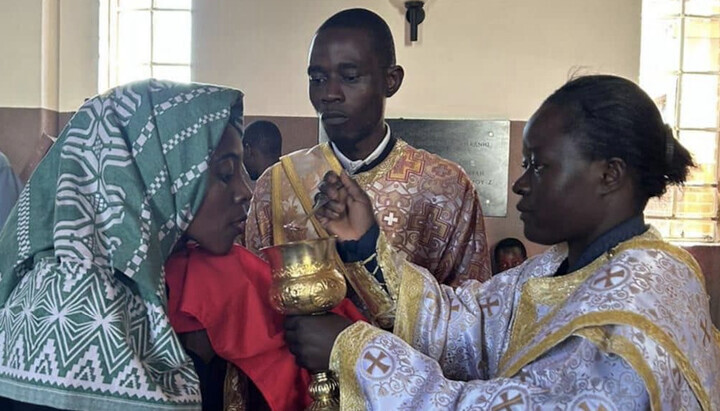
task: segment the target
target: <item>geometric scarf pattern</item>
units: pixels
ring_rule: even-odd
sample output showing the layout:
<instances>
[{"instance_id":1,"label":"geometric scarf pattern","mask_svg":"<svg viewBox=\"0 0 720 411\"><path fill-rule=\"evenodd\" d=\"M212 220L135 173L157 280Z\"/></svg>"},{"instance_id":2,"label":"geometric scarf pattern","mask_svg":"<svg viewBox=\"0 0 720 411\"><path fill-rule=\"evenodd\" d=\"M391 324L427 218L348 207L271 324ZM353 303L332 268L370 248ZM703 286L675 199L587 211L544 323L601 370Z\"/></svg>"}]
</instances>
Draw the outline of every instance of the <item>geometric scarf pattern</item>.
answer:
<instances>
[{"instance_id":1,"label":"geometric scarf pattern","mask_svg":"<svg viewBox=\"0 0 720 411\"><path fill-rule=\"evenodd\" d=\"M169 324L163 265L201 204L205 188L209 158L228 123L242 124L242 94L235 90L213 86L148 80L116 88L87 101L75 114L29 180L0 237L0 396L21 401L69 409L199 409L200 397L198 380L191 362Z\"/></svg>"}]
</instances>

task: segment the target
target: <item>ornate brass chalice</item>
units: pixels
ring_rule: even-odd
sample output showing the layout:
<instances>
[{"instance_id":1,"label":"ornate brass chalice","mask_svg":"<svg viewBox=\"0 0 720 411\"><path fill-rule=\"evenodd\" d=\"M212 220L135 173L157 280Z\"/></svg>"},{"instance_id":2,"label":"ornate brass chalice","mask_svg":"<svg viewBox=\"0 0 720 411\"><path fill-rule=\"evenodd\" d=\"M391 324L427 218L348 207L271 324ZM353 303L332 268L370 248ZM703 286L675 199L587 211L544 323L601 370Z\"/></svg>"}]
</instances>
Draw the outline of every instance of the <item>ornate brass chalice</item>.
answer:
<instances>
[{"instance_id":1,"label":"ornate brass chalice","mask_svg":"<svg viewBox=\"0 0 720 411\"><path fill-rule=\"evenodd\" d=\"M310 315L325 313L340 303L346 295L346 284L343 275L335 269L335 237L293 242L265 248L261 250L268 259L272 272L272 282L269 295L271 304L275 310L285 315ZM339 410L339 386L329 371L313 373L309 389L313 402L307 409L311 410Z\"/></svg>"}]
</instances>

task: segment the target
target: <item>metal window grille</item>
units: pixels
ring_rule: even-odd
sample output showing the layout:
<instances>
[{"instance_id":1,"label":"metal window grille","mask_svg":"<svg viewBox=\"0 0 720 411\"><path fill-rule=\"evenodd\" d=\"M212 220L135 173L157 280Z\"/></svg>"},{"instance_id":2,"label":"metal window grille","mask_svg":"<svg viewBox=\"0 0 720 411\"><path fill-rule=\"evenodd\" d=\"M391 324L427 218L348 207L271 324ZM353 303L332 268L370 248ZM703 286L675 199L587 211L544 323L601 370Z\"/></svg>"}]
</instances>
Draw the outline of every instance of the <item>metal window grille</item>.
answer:
<instances>
[{"instance_id":1,"label":"metal window grille","mask_svg":"<svg viewBox=\"0 0 720 411\"><path fill-rule=\"evenodd\" d=\"M113 86L144 78L153 77L179 81L190 81L191 59L191 0L100 0L100 57L98 87L101 92Z\"/></svg>"},{"instance_id":2,"label":"metal window grille","mask_svg":"<svg viewBox=\"0 0 720 411\"><path fill-rule=\"evenodd\" d=\"M720 0L643 0L641 64L640 84L655 100L663 114L664 119L673 129L680 142L691 151L698 166L692 173L684 187L671 189L660 199L652 199L645 211L646 219L660 231L666 239L673 241L692 242L718 242L718 156L720 121L719 109L720 81Z\"/></svg>"}]
</instances>

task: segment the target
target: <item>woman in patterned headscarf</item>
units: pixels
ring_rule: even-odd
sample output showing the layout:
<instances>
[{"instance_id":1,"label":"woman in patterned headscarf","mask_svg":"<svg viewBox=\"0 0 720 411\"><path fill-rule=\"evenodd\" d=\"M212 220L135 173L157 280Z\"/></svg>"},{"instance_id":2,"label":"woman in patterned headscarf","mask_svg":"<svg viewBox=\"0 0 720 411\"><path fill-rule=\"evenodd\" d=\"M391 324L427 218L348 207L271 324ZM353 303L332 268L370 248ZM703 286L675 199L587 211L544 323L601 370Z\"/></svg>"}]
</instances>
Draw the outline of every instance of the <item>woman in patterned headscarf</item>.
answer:
<instances>
[{"instance_id":1,"label":"woman in patterned headscarf","mask_svg":"<svg viewBox=\"0 0 720 411\"><path fill-rule=\"evenodd\" d=\"M234 205L249 200L249 189L241 158L242 95L239 91L207 85L183 85L151 80L120 87L89 100L80 108L29 181L0 238L0 397L17 407L25 403L68 409L123 410L199 409L200 393L196 372L168 322L163 264L180 238L187 233L212 252L227 252L242 228L242 215Z\"/></svg>"}]
</instances>

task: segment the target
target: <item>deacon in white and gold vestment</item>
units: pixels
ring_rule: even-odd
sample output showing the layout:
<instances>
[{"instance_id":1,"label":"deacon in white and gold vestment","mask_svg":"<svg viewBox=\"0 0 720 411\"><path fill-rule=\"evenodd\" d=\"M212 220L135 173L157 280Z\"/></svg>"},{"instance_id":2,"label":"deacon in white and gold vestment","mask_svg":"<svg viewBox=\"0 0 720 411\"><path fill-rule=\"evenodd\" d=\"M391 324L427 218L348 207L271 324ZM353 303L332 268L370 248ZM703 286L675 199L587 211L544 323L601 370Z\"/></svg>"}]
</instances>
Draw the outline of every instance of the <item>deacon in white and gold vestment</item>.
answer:
<instances>
[{"instance_id":1,"label":"deacon in white and gold vestment","mask_svg":"<svg viewBox=\"0 0 720 411\"><path fill-rule=\"evenodd\" d=\"M718 333L711 322L704 282L699 266L688 253L661 240L653 228L614 247L586 266L563 276L553 276L568 254L564 246L556 246L483 284L469 280L456 289L439 285L425 269L403 263L394 335L360 322L342 331L334 345L329 365L339 376L342 409L471 409L494 410L538 409L618 410L639 409L670 410L691 409L720 410L720 355ZM382 270L393 268L379 259ZM378 253L383 248L382 235L378 242Z\"/></svg>"}]
</instances>

